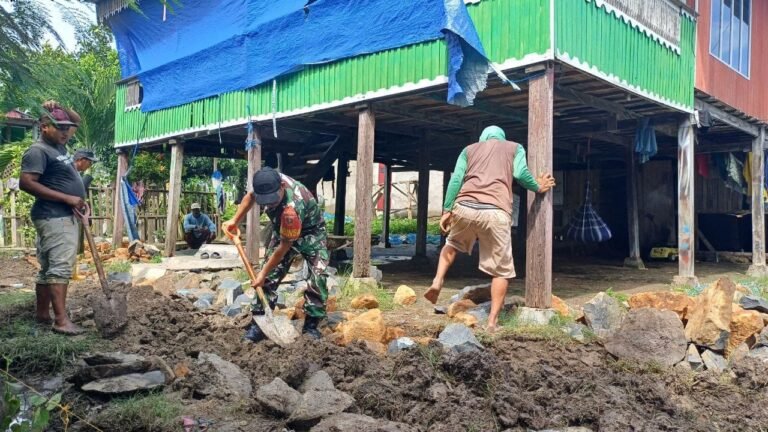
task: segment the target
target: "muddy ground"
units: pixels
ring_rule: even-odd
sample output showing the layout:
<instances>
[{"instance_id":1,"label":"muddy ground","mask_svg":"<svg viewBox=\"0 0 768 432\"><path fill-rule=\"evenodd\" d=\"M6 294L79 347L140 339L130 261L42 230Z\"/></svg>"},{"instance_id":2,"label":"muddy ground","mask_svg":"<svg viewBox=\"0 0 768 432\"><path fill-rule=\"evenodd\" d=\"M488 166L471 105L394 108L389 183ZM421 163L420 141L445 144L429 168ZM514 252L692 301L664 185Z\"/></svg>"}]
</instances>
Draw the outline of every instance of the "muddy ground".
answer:
<instances>
[{"instance_id":1,"label":"muddy ground","mask_svg":"<svg viewBox=\"0 0 768 432\"><path fill-rule=\"evenodd\" d=\"M192 372L165 390L185 398L184 415L202 416L215 421L213 430L282 431L285 422L269 414L254 400L225 404L213 398L203 399L196 390L206 378L195 371L195 357L201 352L214 352L249 373L254 389L278 376L291 385L298 385L307 374L322 368L333 378L337 388L352 395L356 401L348 411L410 424L424 431L469 431L538 430L580 425L598 431L768 431L768 367L748 359L734 367L732 372L719 376L709 372L696 373L615 362L597 341L587 345L515 338L506 335L486 342L487 349L480 353L446 354L431 346L382 358L359 344L343 348L326 342L305 340L283 349L268 341L257 345L243 343L236 321L214 313L197 312L186 299L174 299L155 292L151 287L139 287L130 292L129 325L122 335L104 345L108 349L162 357L173 367L184 363ZM98 289L94 281L73 284L70 303L74 319L95 333L89 313L88 296ZM410 334L436 335L440 328L434 320L420 327L412 322L414 312L385 314L389 325L406 323ZM0 279L13 278L29 282L35 270L22 260L0 260ZM76 411L91 416L108 405L107 401L92 399L71 389L66 395ZM404 280L385 270L385 280L395 287ZM31 311L15 311L9 320L32 315ZM81 422L74 422L69 430L90 430ZM105 430L122 430L119 424L99 424Z\"/></svg>"}]
</instances>

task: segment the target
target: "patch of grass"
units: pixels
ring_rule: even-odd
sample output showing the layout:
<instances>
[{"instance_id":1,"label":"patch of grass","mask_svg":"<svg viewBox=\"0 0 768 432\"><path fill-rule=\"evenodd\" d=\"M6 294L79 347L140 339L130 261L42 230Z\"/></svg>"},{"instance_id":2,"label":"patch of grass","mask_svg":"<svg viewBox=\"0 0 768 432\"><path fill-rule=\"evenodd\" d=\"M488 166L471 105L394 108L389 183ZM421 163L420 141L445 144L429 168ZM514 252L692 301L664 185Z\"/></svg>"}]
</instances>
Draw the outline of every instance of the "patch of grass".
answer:
<instances>
[{"instance_id":1,"label":"patch of grass","mask_svg":"<svg viewBox=\"0 0 768 432\"><path fill-rule=\"evenodd\" d=\"M619 372L639 375L648 374L661 374L666 372L667 370L664 366L656 362L641 363L627 360L617 360L613 361L609 361L607 366Z\"/></svg>"},{"instance_id":2,"label":"patch of grass","mask_svg":"<svg viewBox=\"0 0 768 432\"><path fill-rule=\"evenodd\" d=\"M246 270L241 268L238 268L234 270L232 278L240 282L244 282L249 281L250 278L247 271Z\"/></svg>"},{"instance_id":3,"label":"patch of grass","mask_svg":"<svg viewBox=\"0 0 768 432\"><path fill-rule=\"evenodd\" d=\"M5 323L0 328L0 363L10 363L11 370L25 374L37 372L53 373L58 371L75 360L76 356L92 349L100 343L95 337L88 335L74 337L57 334L47 328L27 319L18 319L11 322Z\"/></svg>"},{"instance_id":4,"label":"patch of grass","mask_svg":"<svg viewBox=\"0 0 768 432\"><path fill-rule=\"evenodd\" d=\"M737 283L743 286L748 290L750 295L756 296L761 298L768 299L768 277L761 277L757 278L751 277L746 278L738 281Z\"/></svg>"},{"instance_id":5,"label":"patch of grass","mask_svg":"<svg viewBox=\"0 0 768 432\"><path fill-rule=\"evenodd\" d=\"M132 267L131 262L123 260L115 260L106 267L106 271L109 273L123 273L130 272Z\"/></svg>"},{"instance_id":6,"label":"patch of grass","mask_svg":"<svg viewBox=\"0 0 768 432\"><path fill-rule=\"evenodd\" d=\"M159 264L162 263L163 260L161 255L156 255L150 258L149 263L155 264Z\"/></svg>"},{"instance_id":7,"label":"patch of grass","mask_svg":"<svg viewBox=\"0 0 768 432\"><path fill-rule=\"evenodd\" d=\"M157 393L147 395L137 396L115 401L107 408L96 416L94 422L108 430L135 431L169 432L179 430L179 418L184 407L178 398Z\"/></svg>"},{"instance_id":8,"label":"patch of grass","mask_svg":"<svg viewBox=\"0 0 768 432\"><path fill-rule=\"evenodd\" d=\"M390 235L404 235L418 232L416 229L417 223L416 219L390 219ZM372 235L382 235L383 218L376 218L371 223ZM436 235L440 234L439 222L428 222L427 229L428 234ZM354 222L346 222L344 228L344 236L353 236L355 232L355 226ZM330 218L331 224L333 219L334 218Z\"/></svg>"},{"instance_id":9,"label":"patch of grass","mask_svg":"<svg viewBox=\"0 0 768 432\"><path fill-rule=\"evenodd\" d=\"M379 304L378 308L382 311L390 311L395 309L394 294L390 291L383 288L380 284L375 287L361 287L353 282L348 276L340 282L339 298L337 300L343 309L349 309L352 299L360 295L367 294L372 294L377 300Z\"/></svg>"},{"instance_id":10,"label":"patch of grass","mask_svg":"<svg viewBox=\"0 0 768 432\"><path fill-rule=\"evenodd\" d=\"M558 314L552 317L547 325L533 325L520 322L517 312L502 312L499 318L499 324L502 329L498 333L500 337L511 336L534 340L541 340L551 342L558 344L566 344L577 343L563 328L567 325L574 322L573 318L569 317L565 317ZM497 336L481 334L481 343L492 343ZM585 340L589 340L586 334L585 335Z\"/></svg>"},{"instance_id":11,"label":"patch of grass","mask_svg":"<svg viewBox=\"0 0 768 432\"><path fill-rule=\"evenodd\" d=\"M683 293L690 297L694 297L699 295L704 290L704 286L700 284L695 286L691 285L683 285L673 284L671 287L672 292L676 292Z\"/></svg>"},{"instance_id":12,"label":"patch of grass","mask_svg":"<svg viewBox=\"0 0 768 432\"><path fill-rule=\"evenodd\" d=\"M0 293L0 316L6 316L11 310L18 309L23 309L27 308L31 309L34 303L35 294L31 292L19 291L11 291L4 293Z\"/></svg>"},{"instance_id":13,"label":"patch of grass","mask_svg":"<svg viewBox=\"0 0 768 432\"><path fill-rule=\"evenodd\" d=\"M629 299L629 295L628 295L624 293L615 292L612 288L608 288L605 292L608 296L612 297L621 303L627 302Z\"/></svg>"}]
</instances>

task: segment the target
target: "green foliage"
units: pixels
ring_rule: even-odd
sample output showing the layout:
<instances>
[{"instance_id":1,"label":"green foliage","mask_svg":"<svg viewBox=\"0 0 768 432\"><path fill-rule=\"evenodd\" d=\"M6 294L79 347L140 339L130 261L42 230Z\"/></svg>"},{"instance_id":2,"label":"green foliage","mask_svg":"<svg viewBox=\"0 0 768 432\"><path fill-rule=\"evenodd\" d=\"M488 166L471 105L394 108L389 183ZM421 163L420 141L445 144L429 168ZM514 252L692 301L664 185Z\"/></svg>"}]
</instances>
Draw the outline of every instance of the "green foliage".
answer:
<instances>
[{"instance_id":1,"label":"green foliage","mask_svg":"<svg viewBox=\"0 0 768 432\"><path fill-rule=\"evenodd\" d=\"M577 342L565 331L564 327L574 322L573 318L569 317L565 317L558 314L551 318L547 325L533 325L520 322L517 311L503 311L499 317L499 325L501 328L498 333L490 335L481 333L479 334L481 342L491 344L499 337L511 336L521 338L533 340L541 340L559 344L571 344ZM585 333L585 340L590 340L591 333L589 334Z\"/></svg>"},{"instance_id":2,"label":"green foliage","mask_svg":"<svg viewBox=\"0 0 768 432\"><path fill-rule=\"evenodd\" d=\"M121 260L115 260L107 266L106 271L110 273L125 273L131 271L132 265L129 261Z\"/></svg>"},{"instance_id":3,"label":"green foliage","mask_svg":"<svg viewBox=\"0 0 768 432\"><path fill-rule=\"evenodd\" d=\"M145 185L150 185L161 188L165 188L165 185L169 178L170 164L170 157L162 153L157 153L139 152L131 161L131 170L129 174L129 179L134 180L143 180Z\"/></svg>"},{"instance_id":4,"label":"green foliage","mask_svg":"<svg viewBox=\"0 0 768 432\"><path fill-rule=\"evenodd\" d=\"M628 301L629 299L629 295L623 293L615 292L612 288L608 288L605 293L609 296L615 299L620 303L623 303Z\"/></svg>"},{"instance_id":5,"label":"green foliage","mask_svg":"<svg viewBox=\"0 0 768 432\"><path fill-rule=\"evenodd\" d=\"M163 259L161 255L156 255L152 257L151 257L149 261L149 263L154 264L158 264L162 263Z\"/></svg>"},{"instance_id":6,"label":"green foliage","mask_svg":"<svg viewBox=\"0 0 768 432\"><path fill-rule=\"evenodd\" d=\"M390 219L390 234L397 235L403 235L417 232L417 223L416 219ZM372 235L382 235L383 218L378 218L373 220L372 221ZM344 236L354 236L355 228L355 224L353 220L352 222L346 222L344 228ZM427 228L428 234L439 235L440 233L439 223L437 221L432 223L428 223ZM327 223L332 224L333 219L331 218Z\"/></svg>"},{"instance_id":7,"label":"green foliage","mask_svg":"<svg viewBox=\"0 0 768 432\"><path fill-rule=\"evenodd\" d=\"M748 277L737 282L748 290L750 295L763 298L768 300L768 277Z\"/></svg>"},{"instance_id":8,"label":"green foliage","mask_svg":"<svg viewBox=\"0 0 768 432\"><path fill-rule=\"evenodd\" d=\"M15 319L11 321L0 322L0 358L5 359L6 367L10 362L10 368L23 374L36 373L53 373L59 371L74 360L75 356L88 351L96 345L96 341L93 337L87 336L73 337L54 333L30 320L24 319Z\"/></svg>"},{"instance_id":9,"label":"green foliage","mask_svg":"<svg viewBox=\"0 0 768 432\"><path fill-rule=\"evenodd\" d=\"M394 294L379 284L375 287L355 283L352 278L347 277L340 281L340 286L338 302L340 303L342 309L348 309L353 298L365 294L372 294L377 300L379 304L378 308L382 311L390 311L395 309Z\"/></svg>"},{"instance_id":10,"label":"green foliage","mask_svg":"<svg viewBox=\"0 0 768 432\"><path fill-rule=\"evenodd\" d=\"M670 289L674 292L678 292L683 293L690 297L698 296L702 292L704 288L700 283L696 285L672 285Z\"/></svg>"},{"instance_id":11,"label":"green foliage","mask_svg":"<svg viewBox=\"0 0 768 432\"><path fill-rule=\"evenodd\" d=\"M3 401L6 408L1 414L0 421L0 431L5 431L10 429L13 432L42 432L49 426L51 415L58 407L60 403L62 395L61 393L57 393L48 398L35 394L28 398L27 404L22 404L22 400L18 395L13 393L10 384L6 381L4 388ZM25 405L28 406L31 413L20 416ZM15 425L10 426L13 421Z\"/></svg>"},{"instance_id":12,"label":"green foliage","mask_svg":"<svg viewBox=\"0 0 768 432\"><path fill-rule=\"evenodd\" d=\"M21 291L8 291L10 292L0 293L0 316L8 316L9 312L16 309L27 309L32 307L34 303L35 295L34 293Z\"/></svg>"},{"instance_id":13,"label":"green foliage","mask_svg":"<svg viewBox=\"0 0 768 432\"><path fill-rule=\"evenodd\" d=\"M95 423L106 430L170 432L179 430L179 417L182 413L183 405L177 398L158 393L148 395L131 397L111 403L107 408L96 416Z\"/></svg>"}]
</instances>

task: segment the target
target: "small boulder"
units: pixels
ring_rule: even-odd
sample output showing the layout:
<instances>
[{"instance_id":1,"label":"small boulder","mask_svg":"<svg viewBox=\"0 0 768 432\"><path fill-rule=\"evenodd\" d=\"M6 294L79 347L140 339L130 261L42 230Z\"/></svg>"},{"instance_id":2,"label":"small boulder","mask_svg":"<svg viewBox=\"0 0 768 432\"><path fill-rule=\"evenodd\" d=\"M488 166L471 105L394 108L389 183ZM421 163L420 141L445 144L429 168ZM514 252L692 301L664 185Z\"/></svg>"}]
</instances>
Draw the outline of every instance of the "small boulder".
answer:
<instances>
[{"instance_id":1,"label":"small boulder","mask_svg":"<svg viewBox=\"0 0 768 432\"><path fill-rule=\"evenodd\" d=\"M394 295L394 303L400 305L410 305L416 302L417 296L413 289L405 285L400 285L396 291Z\"/></svg>"},{"instance_id":2,"label":"small boulder","mask_svg":"<svg viewBox=\"0 0 768 432\"><path fill-rule=\"evenodd\" d=\"M585 318L587 324L598 337L606 337L616 330L621 324L625 313L618 301L605 293L601 292L584 305L583 309Z\"/></svg>"},{"instance_id":3,"label":"small boulder","mask_svg":"<svg viewBox=\"0 0 768 432\"><path fill-rule=\"evenodd\" d=\"M763 346L768 347L768 326L761 331L757 338L756 346Z\"/></svg>"},{"instance_id":4,"label":"small boulder","mask_svg":"<svg viewBox=\"0 0 768 432\"><path fill-rule=\"evenodd\" d=\"M379 307L379 303L375 296L371 294L361 294L352 299L350 306L354 309L375 309Z\"/></svg>"},{"instance_id":5,"label":"small boulder","mask_svg":"<svg viewBox=\"0 0 768 432\"><path fill-rule=\"evenodd\" d=\"M254 297L250 296L247 294L242 294L237 297L234 301L233 305L238 305L242 307L246 307L250 305L253 301Z\"/></svg>"},{"instance_id":6,"label":"small boulder","mask_svg":"<svg viewBox=\"0 0 768 432\"><path fill-rule=\"evenodd\" d=\"M199 288L200 283L202 279L200 275L195 273L188 273L187 275L177 282L176 281L175 287L176 291L186 289L191 290L195 290Z\"/></svg>"},{"instance_id":7,"label":"small boulder","mask_svg":"<svg viewBox=\"0 0 768 432\"><path fill-rule=\"evenodd\" d=\"M309 391L320 391L333 390L335 389L334 384L331 378L328 373L323 370L319 370L303 382L303 383L299 389L303 394Z\"/></svg>"},{"instance_id":8,"label":"small boulder","mask_svg":"<svg viewBox=\"0 0 768 432\"><path fill-rule=\"evenodd\" d=\"M231 278L227 278L222 280L217 289L217 297L215 302L216 306L233 305L239 296L244 294L242 283Z\"/></svg>"},{"instance_id":9,"label":"small boulder","mask_svg":"<svg viewBox=\"0 0 768 432\"><path fill-rule=\"evenodd\" d=\"M588 328L584 325L579 323L569 323L565 325L562 329L570 337L575 340L579 342L585 342L586 338L584 332Z\"/></svg>"},{"instance_id":10,"label":"small boulder","mask_svg":"<svg viewBox=\"0 0 768 432\"><path fill-rule=\"evenodd\" d=\"M484 303L491 300L491 286L490 282L485 284L475 285L471 286L467 286L460 291L458 295L457 301L463 299L467 299L472 301L476 304Z\"/></svg>"},{"instance_id":11,"label":"small boulder","mask_svg":"<svg viewBox=\"0 0 768 432\"><path fill-rule=\"evenodd\" d=\"M203 384L195 390L202 395L231 400L247 399L251 397L252 389L249 376L242 371L239 367L232 363L223 359L215 354L201 352L198 357L198 373L206 378Z\"/></svg>"},{"instance_id":12,"label":"small boulder","mask_svg":"<svg viewBox=\"0 0 768 432\"><path fill-rule=\"evenodd\" d=\"M389 343L387 350L388 354L392 355L404 350L411 349L417 347L417 343L413 339L406 337L401 337Z\"/></svg>"},{"instance_id":13,"label":"small boulder","mask_svg":"<svg viewBox=\"0 0 768 432\"><path fill-rule=\"evenodd\" d=\"M155 389L165 384L166 380L165 374L162 371L156 370L143 373L133 373L106 378L90 382L80 387L83 391L107 395L120 395L133 393L138 391Z\"/></svg>"},{"instance_id":14,"label":"small boulder","mask_svg":"<svg viewBox=\"0 0 768 432\"><path fill-rule=\"evenodd\" d=\"M433 309L435 314L447 314L447 308L444 306L435 306Z\"/></svg>"},{"instance_id":15,"label":"small boulder","mask_svg":"<svg viewBox=\"0 0 768 432\"><path fill-rule=\"evenodd\" d=\"M523 307L518 308L518 321L521 325L544 326L548 325L551 319L557 315L557 312L553 309L542 309Z\"/></svg>"},{"instance_id":16,"label":"small boulder","mask_svg":"<svg viewBox=\"0 0 768 432\"><path fill-rule=\"evenodd\" d=\"M711 370L719 373L724 371L727 368L728 364L727 360L721 355L709 350L705 350L701 355L703 362L707 369L707 370Z\"/></svg>"},{"instance_id":17,"label":"small boulder","mask_svg":"<svg viewBox=\"0 0 768 432\"><path fill-rule=\"evenodd\" d=\"M490 302L486 302L481 304L476 307L465 312L475 317L479 323L487 322L490 312L490 308L491 304Z\"/></svg>"},{"instance_id":18,"label":"small boulder","mask_svg":"<svg viewBox=\"0 0 768 432\"><path fill-rule=\"evenodd\" d=\"M725 351L726 357L730 357L732 352L742 343L754 335L759 333L764 327L762 318L759 312L753 310L747 311L733 304L730 326L730 336Z\"/></svg>"},{"instance_id":19,"label":"small boulder","mask_svg":"<svg viewBox=\"0 0 768 432\"><path fill-rule=\"evenodd\" d=\"M314 424L324 417L340 413L350 407L354 402L354 398L346 393L336 390L327 390L323 391L312 390L305 392L298 405L289 418L289 425L298 428L305 428Z\"/></svg>"},{"instance_id":20,"label":"small boulder","mask_svg":"<svg viewBox=\"0 0 768 432\"><path fill-rule=\"evenodd\" d=\"M452 318L459 313L467 311L476 307L477 305L472 301L467 299L463 299L453 303L448 306L447 313L450 318Z\"/></svg>"},{"instance_id":21,"label":"small boulder","mask_svg":"<svg viewBox=\"0 0 768 432\"><path fill-rule=\"evenodd\" d=\"M688 312L694 308L695 300L683 293L679 293L667 291L658 291L656 292L650 292L638 293L631 296L629 300L629 305L631 309L635 309L647 307L662 310L670 310L676 313L681 320L686 320Z\"/></svg>"},{"instance_id":22,"label":"small boulder","mask_svg":"<svg viewBox=\"0 0 768 432\"><path fill-rule=\"evenodd\" d=\"M385 332L384 339L381 341L385 344L387 344L393 340L397 339L406 335L405 330L399 327L387 327Z\"/></svg>"},{"instance_id":23,"label":"small boulder","mask_svg":"<svg viewBox=\"0 0 768 432\"><path fill-rule=\"evenodd\" d=\"M703 369L704 365L702 358L697 348L694 344L690 344L687 350L685 360L689 365L692 370L697 371Z\"/></svg>"},{"instance_id":24,"label":"small boulder","mask_svg":"<svg viewBox=\"0 0 768 432\"><path fill-rule=\"evenodd\" d=\"M256 393L256 399L265 406L271 410L285 416L289 416L294 412L302 398L302 394L291 387L279 378L275 378L272 382L259 388Z\"/></svg>"},{"instance_id":25,"label":"small boulder","mask_svg":"<svg viewBox=\"0 0 768 432\"><path fill-rule=\"evenodd\" d=\"M378 342L367 340L360 341L366 349L371 352L380 356L386 354L387 350L387 346L380 342Z\"/></svg>"},{"instance_id":26,"label":"small boulder","mask_svg":"<svg viewBox=\"0 0 768 432\"><path fill-rule=\"evenodd\" d=\"M453 316L453 320L462 323L468 327L473 328L479 323L477 317L466 312L461 312Z\"/></svg>"},{"instance_id":27,"label":"small boulder","mask_svg":"<svg viewBox=\"0 0 768 432\"><path fill-rule=\"evenodd\" d=\"M339 413L324 419L312 428L310 432L415 432L419 429L409 425L392 421L375 419L366 415L349 413Z\"/></svg>"},{"instance_id":28,"label":"small boulder","mask_svg":"<svg viewBox=\"0 0 768 432\"><path fill-rule=\"evenodd\" d=\"M726 278L721 278L703 291L696 299L695 306L687 315L688 319L685 330L688 340L700 346L704 346L717 351L722 351L726 348L730 334L730 324L732 316L732 300L735 289L733 282Z\"/></svg>"},{"instance_id":29,"label":"small boulder","mask_svg":"<svg viewBox=\"0 0 768 432\"><path fill-rule=\"evenodd\" d=\"M683 325L677 314L671 311L648 308L632 309L617 330L606 339L605 346L606 350L617 358L645 363L654 362L667 367L671 367L682 360L686 354L687 342L685 337Z\"/></svg>"},{"instance_id":30,"label":"small boulder","mask_svg":"<svg viewBox=\"0 0 768 432\"><path fill-rule=\"evenodd\" d=\"M222 314L229 317L234 317L238 315L242 312L242 309L240 305L226 305L228 306L224 306L221 310Z\"/></svg>"},{"instance_id":31,"label":"small boulder","mask_svg":"<svg viewBox=\"0 0 768 432\"><path fill-rule=\"evenodd\" d=\"M559 314L564 317L568 317L572 315L572 312L570 307L567 303L557 296L552 295L552 304L551 308L555 310Z\"/></svg>"},{"instance_id":32,"label":"small boulder","mask_svg":"<svg viewBox=\"0 0 768 432\"><path fill-rule=\"evenodd\" d=\"M206 310L212 307L212 305L208 300L202 299L197 299L193 304L194 307L201 310Z\"/></svg>"},{"instance_id":33,"label":"small boulder","mask_svg":"<svg viewBox=\"0 0 768 432\"><path fill-rule=\"evenodd\" d=\"M477 340L471 330L466 326L462 324L450 324L439 334L438 342L442 345L444 349L457 352L458 353L469 351L476 351L484 348Z\"/></svg>"},{"instance_id":34,"label":"small boulder","mask_svg":"<svg viewBox=\"0 0 768 432\"><path fill-rule=\"evenodd\" d=\"M342 335L341 343L344 345L356 340L368 340L376 342L381 342L384 338L386 329L381 311L378 309L372 309L340 325L339 328Z\"/></svg>"},{"instance_id":35,"label":"small boulder","mask_svg":"<svg viewBox=\"0 0 768 432\"><path fill-rule=\"evenodd\" d=\"M728 357L727 357L730 364L733 364L740 361L746 357L750 351L749 347L746 343L742 343L731 351L729 353Z\"/></svg>"},{"instance_id":36,"label":"small boulder","mask_svg":"<svg viewBox=\"0 0 768 432\"><path fill-rule=\"evenodd\" d=\"M752 358L756 358L763 361L764 362L768 362L768 347L764 346L763 346L755 348L748 353L748 357Z\"/></svg>"},{"instance_id":37,"label":"small boulder","mask_svg":"<svg viewBox=\"0 0 768 432\"><path fill-rule=\"evenodd\" d=\"M761 297L750 295L743 295L740 300L739 303L742 308L746 310L754 310L763 313L768 313L768 301L767 301Z\"/></svg>"}]
</instances>

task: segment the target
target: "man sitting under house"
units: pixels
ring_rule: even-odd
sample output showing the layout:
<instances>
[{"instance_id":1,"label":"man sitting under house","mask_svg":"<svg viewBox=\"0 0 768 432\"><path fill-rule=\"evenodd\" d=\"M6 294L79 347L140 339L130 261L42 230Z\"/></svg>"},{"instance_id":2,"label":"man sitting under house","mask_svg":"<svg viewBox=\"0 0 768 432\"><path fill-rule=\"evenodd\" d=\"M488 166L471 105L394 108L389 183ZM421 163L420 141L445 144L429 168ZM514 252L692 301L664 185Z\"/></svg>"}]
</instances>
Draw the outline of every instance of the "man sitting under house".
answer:
<instances>
[{"instance_id":1,"label":"man sitting under house","mask_svg":"<svg viewBox=\"0 0 768 432\"><path fill-rule=\"evenodd\" d=\"M216 235L216 226L211 220L208 215L201 213L201 207L199 203L193 203L191 206L191 213L186 215L183 222L183 226L185 233L185 239L190 249L199 249L202 245L215 239Z\"/></svg>"}]
</instances>

